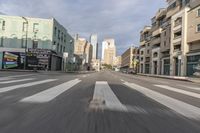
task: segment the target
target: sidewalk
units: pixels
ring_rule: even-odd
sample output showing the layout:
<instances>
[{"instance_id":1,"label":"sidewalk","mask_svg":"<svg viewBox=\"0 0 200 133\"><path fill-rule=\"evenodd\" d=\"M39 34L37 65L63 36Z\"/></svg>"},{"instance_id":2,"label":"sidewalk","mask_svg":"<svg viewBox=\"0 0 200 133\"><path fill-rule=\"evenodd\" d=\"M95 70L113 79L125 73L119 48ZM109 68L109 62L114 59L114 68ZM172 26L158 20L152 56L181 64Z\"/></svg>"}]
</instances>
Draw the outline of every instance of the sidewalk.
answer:
<instances>
[{"instance_id":1,"label":"sidewalk","mask_svg":"<svg viewBox=\"0 0 200 133\"><path fill-rule=\"evenodd\" d=\"M30 70L16 69L0 69L0 71L5 72L38 72L34 70Z\"/></svg>"},{"instance_id":2,"label":"sidewalk","mask_svg":"<svg viewBox=\"0 0 200 133\"><path fill-rule=\"evenodd\" d=\"M159 75L147 74L143 74L139 73L136 75L144 76L153 77L162 78L169 79L178 80L192 82L196 83L200 83L200 78L196 77L185 77L173 76Z\"/></svg>"}]
</instances>

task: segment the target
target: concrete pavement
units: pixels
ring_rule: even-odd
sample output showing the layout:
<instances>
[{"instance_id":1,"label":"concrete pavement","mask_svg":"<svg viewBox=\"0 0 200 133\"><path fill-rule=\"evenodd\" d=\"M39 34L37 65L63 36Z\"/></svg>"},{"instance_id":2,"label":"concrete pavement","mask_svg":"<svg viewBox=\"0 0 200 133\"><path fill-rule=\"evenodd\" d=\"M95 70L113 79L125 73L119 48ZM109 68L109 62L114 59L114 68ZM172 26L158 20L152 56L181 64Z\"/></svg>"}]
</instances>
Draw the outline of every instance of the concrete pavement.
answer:
<instances>
[{"instance_id":1,"label":"concrete pavement","mask_svg":"<svg viewBox=\"0 0 200 133\"><path fill-rule=\"evenodd\" d=\"M0 72L0 132L3 133L134 133L200 133L200 85L189 82L157 78L123 74L118 72L105 71L103 72L83 74L39 73Z\"/></svg>"}]
</instances>

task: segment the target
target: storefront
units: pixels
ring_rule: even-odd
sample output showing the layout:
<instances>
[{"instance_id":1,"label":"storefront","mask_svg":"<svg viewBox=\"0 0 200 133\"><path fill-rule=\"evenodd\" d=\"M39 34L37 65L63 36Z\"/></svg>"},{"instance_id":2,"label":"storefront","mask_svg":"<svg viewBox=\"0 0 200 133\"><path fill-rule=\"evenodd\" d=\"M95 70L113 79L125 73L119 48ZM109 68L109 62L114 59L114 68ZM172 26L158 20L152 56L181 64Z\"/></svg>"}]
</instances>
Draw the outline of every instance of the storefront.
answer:
<instances>
[{"instance_id":1,"label":"storefront","mask_svg":"<svg viewBox=\"0 0 200 133\"><path fill-rule=\"evenodd\" d=\"M196 54L188 54L187 59L187 76L193 76L196 71L196 67L197 67L200 60L200 53Z\"/></svg>"},{"instance_id":2,"label":"storefront","mask_svg":"<svg viewBox=\"0 0 200 133\"><path fill-rule=\"evenodd\" d=\"M35 61L35 64L37 61L37 69L42 70L49 70L54 71L61 70L62 66L62 57L58 56L54 51L46 49L28 49L28 53L27 54L28 58L26 59L30 60L26 62L31 62L32 64L27 64L29 68L32 68L30 67L35 65L32 65Z\"/></svg>"},{"instance_id":3,"label":"storefront","mask_svg":"<svg viewBox=\"0 0 200 133\"><path fill-rule=\"evenodd\" d=\"M164 59L163 62L163 74L166 75L170 75L170 59Z\"/></svg>"},{"instance_id":4,"label":"storefront","mask_svg":"<svg viewBox=\"0 0 200 133\"><path fill-rule=\"evenodd\" d=\"M145 66L145 74L150 74L150 63L146 63Z\"/></svg>"}]
</instances>

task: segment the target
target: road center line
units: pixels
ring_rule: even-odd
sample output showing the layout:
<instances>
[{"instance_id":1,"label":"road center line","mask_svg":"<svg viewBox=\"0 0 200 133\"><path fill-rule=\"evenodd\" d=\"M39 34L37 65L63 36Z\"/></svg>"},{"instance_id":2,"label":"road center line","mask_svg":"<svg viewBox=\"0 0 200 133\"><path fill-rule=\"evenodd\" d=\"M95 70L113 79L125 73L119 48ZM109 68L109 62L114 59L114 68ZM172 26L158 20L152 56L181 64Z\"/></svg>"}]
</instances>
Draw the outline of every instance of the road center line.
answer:
<instances>
[{"instance_id":1,"label":"road center line","mask_svg":"<svg viewBox=\"0 0 200 133\"><path fill-rule=\"evenodd\" d=\"M200 94L196 93L183 90L172 87L164 85L154 85L154 86L168 90L176 92L190 96L197 98L200 98Z\"/></svg>"},{"instance_id":2,"label":"road center line","mask_svg":"<svg viewBox=\"0 0 200 133\"><path fill-rule=\"evenodd\" d=\"M21 100L21 102L36 103L43 103L48 102L52 100L61 94L68 90L72 87L79 83L80 82L82 81L78 79L75 79L59 85L46 90L36 94L29 97L27 97Z\"/></svg>"},{"instance_id":3,"label":"road center line","mask_svg":"<svg viewBox=\"0 0 200 133\"><path fill-rule=\"evenodd\" d=\"M46 79L48 80L37 81L29 83L17 85L7 87L1 88L0 89L0 93L1 93L13 90L20 88L28 87L36 85L50 82L58 80L56 79Z\"/></svg>"},{"instance_id":4,"label":"road center line","mask_svg":"<svg viewBox=\"0 0 200 133\"><path fill-rule=\"evenodd\" d=\"M149 89L138 85L133 83L131 83L125 82L127 83L123 83L127 86L133 89L138 91L139 92L152 99L164 105L169 108L186 117L197 120L200 120L200 108L194 106L183 102L173 98L169 97L158 92L153 91Z\"/></svg>"}]
</instances>

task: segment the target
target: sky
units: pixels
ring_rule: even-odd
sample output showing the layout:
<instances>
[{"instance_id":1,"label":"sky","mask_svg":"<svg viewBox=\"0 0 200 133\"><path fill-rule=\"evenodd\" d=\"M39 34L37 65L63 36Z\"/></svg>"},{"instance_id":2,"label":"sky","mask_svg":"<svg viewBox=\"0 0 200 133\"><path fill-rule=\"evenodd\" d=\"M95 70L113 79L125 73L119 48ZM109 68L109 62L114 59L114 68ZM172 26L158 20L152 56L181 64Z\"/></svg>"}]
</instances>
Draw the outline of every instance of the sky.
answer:
<instances>
[{"instance_id":1,"label":"sky","mask_svg":"<svg viewBox=\"0 0 200 133\"><path fill-rule=\"evenodd\" d=\"M89 38L92 33L98 33L99 50L100 56L101 52L101 45L104 38L114 38L116 42L117 52L119 56L127 49L131 46L139 46L140 31L142 30L145 25L150 25L150 20L160 8L166 7L166 0L0 0L0 12L10 15L25 16L29 17L54 18L58 20L69 32L73 36L77 33L82 37L89 39Z\"/></svg>"}]
</instances>

